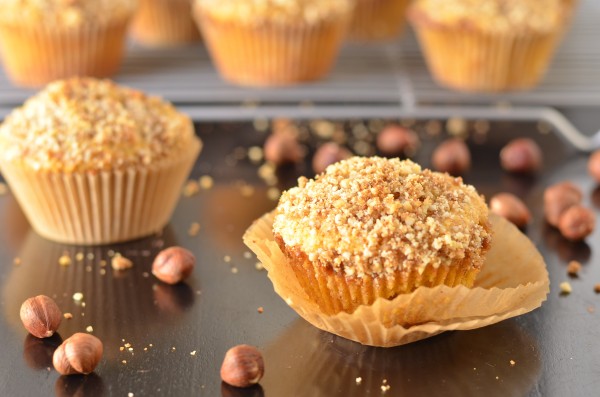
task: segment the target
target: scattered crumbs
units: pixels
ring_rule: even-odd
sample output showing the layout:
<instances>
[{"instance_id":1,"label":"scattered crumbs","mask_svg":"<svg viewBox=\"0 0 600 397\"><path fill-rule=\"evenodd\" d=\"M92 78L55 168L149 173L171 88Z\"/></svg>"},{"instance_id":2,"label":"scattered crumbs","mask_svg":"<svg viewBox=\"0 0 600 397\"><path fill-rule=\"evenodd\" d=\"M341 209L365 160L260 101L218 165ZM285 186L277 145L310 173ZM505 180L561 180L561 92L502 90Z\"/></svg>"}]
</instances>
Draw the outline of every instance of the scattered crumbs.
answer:
<instances>
[{"instance_id":1,"label":"scattered crumbs","mask_svg":"<svg viewBox=\"0 0 600 397\"><path fill-rule=\"evenodd\" d=\"M133 267L133 262L129 259L123 256L119 253L116 253L111 260L111 267L115 270L125 270L130 268Z\"/></svg>"},{"instance_id":2,"label":"scattered crumbs","mask_svg":"<svg viewBox=\"0 0 600 397\"><path fill-rule=\"evenodd\" d=\"M513 366L517 363L513 360L510 360L510 365Z\"/></svg>"},{"instance_id":3,"label":"scattered crumbs","mask_svg":"<svg viewBox=\"0 0 600 397\"><path fill-rule=\"evenodd\" d=\"M91 272L92 270L92 266L89 265L85 267L86 272Z\"/></svg>"},{"instance_id":4,"label":"scattered crumbs","mask_svg":"<svg viewBox=\"0 0 600 397\"><path fill-rule=\"evenodd\" d=\"M151 251L149 250L142 250L141 252L142 256L147 257L149 257L151 255Z\"/></svg>"},{"instance_id":5,"label":"scattered crumbs","mask_svg":"<svg viewBox=\"0 0 600 397\"><path fill-rule=\"evenodd\" d=\"M390 387L392 386L385 384L383 385L381 385L381 390L384 394L385 393L392 388Z\"/></svg>"},{"instance_id":6,"label":"scattered crumbs","mask_svg":"<svg viewBox=\"0 0 600 397\"><path fill-rule=\"evenodd\" d=\"M103 259L99 261L99 264L101 267L105 267L107 265L107 261Z\"/></svg>"},{"instance_id":7,"label":"scattered crumbs","mask_svg":"<svg viewBox=\"0 0 600 397\"><path fill-rule=\"evenodd\" d=\"M315 120L310 123L310 126L313 131L319 138L326 139L330 139L333 135L335 131L335 125L329 121L321 120Z\"/></svg>"},{"instance_id":8,"label":"scattered crumbs","mask_svg":"<svg viewBox=\"0 0 600 397\"><path fill-rule=\"evenodd\" d=\"M279 200L281 193L281 192L278 188L274 187L270 187L267 191L267 196L270 200L275 201Z\"/></svg>"},{"instance_id":9,"label":"scattered crumbs","mask_svg":"<svg viewBox=\"0 0 600 397\"><path fill-rule=\"evenodd\" d=\"M6 184L2 182L0 182L0 196L5 195L7 193L8 189Z\"/></svg>"},{"instance_id":10,"label":"scattered crumbs","mask_svg":"<svg viewBox=\"0 0 600 397\"><path fill-rule=\"evenodd\" d=\"M437 120L430 120L432 121L428 121L425 125L425 129L426 133L430 136L437 136L441 133L442 127L441 122Z\"/></svg>"},{"instance_id":11,"label":"scattered crumbs","mask_svg":"<svg viewBox=\"0 0 600 397\"><path fill-rule=\"evenodd\" d=\"M262 307L258 307L257 311L260 315L261 314L264 312L264 308L261 306Z\"/></svg>"},{"instance_id":12,"label":"scattered crumbs","mask_svg":"<svg viewBox=\"0 0 600 397\"><path fill-rule=\"evenodd\" d=\"M86 255L87 259L92 260L95 258L95 254L92 252L90 252Z\"/></svg>"},{"instance_id":13,"label":"scattered crumbs","mask_svg":"<svg viewBox=\"0 0 600 397\"><path fill-rule=\"evenodd\" d=\"M142 275L142 277L147 278L149 277L149 273L147 272L143 272Z\"/></svg>"},{"instance_id":14,"label":"scattered crumbs","mask_svg":"<svg viewBox=\"0 0 600 397\"><path fill-rule=\"evenodd\" d=\"M130 343L125 343L124 347L128 348L132 346L131 345Z\"/></svg>"},{"instance_id":15,"label":"scattered crumbs","mask_svg":"<svg viewBox=\"0 0 600 397\"><path fill-rule=\"evenodd\" d=\"M69 312L67 312L63 314L63 317L66 319L72 319L73 317L73 315Z\"/></svg>"},{"instance_id":16,"label":"scattered crumbs","mask_svg":"<svg viewBox=\"0 0 600 397\"><path fill-rule=\"evenodd\" d=\"M537 124L537 128L540 133L543 134L547 134L551 132L552 128L550 125L545 122L541 121L540 120Z\"/></svg>"},{"instance_id":17,"label":"scattered crumbs","mask_svg":"<svg viewBox=\"0 0 600 397\"><path fill-rule=\"evenodd\" d=\"M197 222L192 222L189 227L188 230L188 235L194 237L192 236L197 236L201 228L200 224Z\"/></svg>"},{"instance_id":18,"label":"scattered crumbs","mask_svg":"<svg viewBox=\"0 0 600 397\"><path fill-rule=\"evenodd\" d=\"M243 253L243 257L246 259L251 259L252 255L252 253L248 251L246 251Z\"/></svg>"},{"instance_id":19,"label":"scattered crumbs","mask_svg":"<svg viewBox=\"0 0 600 397\"><path fill-rule=\"evenodd\" d=\"M495 379L498 380L499 380L499 376L496 376Z\"/></svg>"},{"instance_id":20,"label":"scattered crumbs","mask_svg":"<svg viewBox=\"0 0 600 397\"><path fill-rule=\"evenodd\" d=\"M265 269L264 268L263 264L260 262L256 262L255 265L255 269L260 271L261 270Z\"/></svg>"},{"instance_id":21,"label":"scattered crumbs","mask_svg":"<svg viewBox=\"0 0 600 397\"><path fill-rule=\"evenodd\" d=\"M476 367L473 367L473 370L476 371Z\"/></svg>"},{"instance_id":22,"label":"scattered crumbs","mask_svg":"<svg viewBox=\"0 0 600 397\"><path fill-rule=\"evenodd\" d=\"M75 257L76 261L83 261L85 257L84 253L83 252L80 252L76 253Z\"/></svg>"},{"instance_id":23,"label":"scattered crumbs","mask_svg":"<svg viewBox=\"0 0 600 397\"><path fill-rule=\"evenodd\" d=\"M190 351L190 355L195 356L196 354L196 350L195 350L191 352Z\"/></svg>"},{"instance_id":24,"label":"scattered crumbs","mask_svg":"<svg viewBox=\"0 0 600 397\"><path fill-rule=\"evenodd\" d=\"M255 130L260 132L264 132L268 129L269 125L269 121L266 119L261 119L256 119L253 121L253 125Z\"/></svg>"},{"instance_id":25,"label":"scattered crumbs","mask_svg":"<svg viewBox=\"0 0 600 397\"><path fill-rule=\"evenodd\" d=\"M239 270L238 269L237 267L232 267L231 269L231 273L236 274L237 274Z\"/></svg>"},{"instance_id":26,"label":"scattered crumbs","mask_svg":"<svg viewBox=\"0 0 600 397\"><path fill-rule=\"evenodd\" d=\"M134 397L134 393L130 392L128 393L128 397Z\"/></svg>"},{"instance_id":27,"label":"scattered crumbs","mask_svg":"<svg viewBox=\"0 0 600 397\"><path fill-rule=\"evenodd\" d=\"M447 130L450 135L458 137L462 137L466 136L467 132L467 123L465 119L457 117L452 117L447 120L446 127Z\"/></svg>"},{"instance_id":28,"label":"scattered crumbs","mask_svg":"<svg viewBox=\"0 0 600 397\"><path fill-rule=\"evenodd\" d=\"M254 194L255 190L254 187L248 184L244 184L240 186L240 192L243 197L250 197Z\"/></svg>"},{"instance_id":29,"label":"scattered crumbs","mask_svg":"<svg viewBox=\"0 0 600 397\"><path fill-rule=\"evenodd\" d=\"M107 254L110 258L111 257L115 255L115 251L111 249L110 248L107 252Z\"/></svg>"},{"instance_id":30,"label":"scattered crumbs","mask_svg":"<svg viewBox=\"0 0 600 397\"><path fill-rule=\"evenodd\" d=\"M81 306L84 307L86 307L86 303L85 302L81 302Z\"/></svg>"},{"instance_id":31,"label":"scattered crumbs","mask_svg":"<svg viewBox=\"0 0 600 397\"><path fill-rule=\"evenodd\" d=\"M479 134L484 135L488 133L490 128L490 123L486 120L476 120L473 126L476 133Z\"/></svg>"},{"instance_id":32,"label":"scattered crumbs","mask_svg":"<svg viewBox=\"0 0 600 397\"><path fill-rule=\"evenodd\" d=\"M83 294L80 292L75 292L72 297L75 301L79 302L83 300Z\"/></svg>"},{"instance_id":33,"label":"scattered crumbs","mask_svg":"<svg viewBox=\"0 0 600 397\"><path fill-rule=\"evenodd\" d=\"M127 349L129 352L133 352L134 349L131 347Z\"/></svg>"},{"instance_id":34,"label":"scattered crumbs","mask_svg":"<svg viewBox=\"0 0 600 397\"><path fill-rule=\"evenodd\" d=\"M13 260L13 264L16 266L20 265L22 262L21 258L19 257L15 257Z\"/></svg>"},{"instance_id":35,"label":"scattered crumbs","mask_svg":"<svg viewBox=\"0 0 600 397\"><path fill-rule=\"evenodd\" d=\"M202 189L207 190L212 188L214 184L214 181L212 177L208 175L204 175L200 177L198 181L199 183L199 185Z\"/></svg>"},{"instance_id":36,"label":"scattered crumbs","mask_svg":"<svg viewBox=\"0 0 600 397\"><path fill-rule=\"evenodd\" d=\"M122 346L120 346L119 349L121 352L124 351L125 348Z\"/></svg>"},{"instance_id":37,"label":"scattered crumbs","mask_svg":"<svg viewBox=\"0 0 600 397\"><path fill-rule=\"evenodd\" d=\"M172 347L171 350L174 351L177 349L174 347Z\"/></svg>"},{"instance_id":38,"label":"scattered crumbs","mask_svg":"<svg viewBox=\"0 0 600 397\"><path fill-rule=\"evenodd\" d=\"M99 274L100 272L100 275L104 276L106 273L106 269L100 269Z\"/></svg>"},{"instance_id":39,"label":"scattered crumbs","mask_svg":"<svg viewBox=\"0 0 600 397\"><path fill-rule=\"evenodd\" d=\"M258 168L258 176L265 181L273 178L277 176L275 174L276 172L276 167L273 163L269 162L266 162Z\"/></svg>"},{"instance_id":40,"label":"scattered crumbs","mask_svg":"<svg viewBox=\"0 0 600 397\"><path fill-rule=\"evenodd\" d=\"M570 261L567 268L567 272L569 276L574 277L578 276L578 274L582 267L580 262L573 260L571 261Z\"/></svg>"},{"instance_id":41,"label":"scattered crumbs","mask_svg":"<svg viewBox=\"0 0 600 397\"><path fill-rule=\"evenodd\" d=\"M257 146L253 146L248 149L248 150L247 154L250 161L254 163L258 163L262 161L264 156L262 147Z\"/></svg>"},{"instance_id":42,"label":"scattered crumbs","mask_svg":"<svg viewBox=\"0 0 600 397\"><path fill-rule=\"evenodd\" d=\"M88 333L92 333L94 331L92 326L91 325L86 327L86 330Z\"/></svg>"},{"instance_id":43,"label":"scattered crumbs","mask_svg":"<svg viewBox=\"0 0 600 397\"><path fill-rule=\"evenodd\" d=\"M58 262L60 266L69 266L71 263L71 258L67 254L63 254L63 255L59 257Z\"/></svg>"},{"instance_id":44,"label":"scattered crumbs","mask_svg":"<svg viewBox=\"0 0 600 397\"><path fill-rule=\"evenodd\" d=\"M561 294L566 295L570 294L572 292L572 288L570 284L570 283L565 281L565 282L560 283L559 287L560 289Z\"/></svg>"},{"instance_id":45,"label":"scattered crumbs","mask_svg":"<svg viewBox=\"0 0 600 397\"><path fill-rule=\"evenodd\" d=\"M362 377L357 377L355 380L356 384L359 385L362 383Z\"/></svg>"},{"instance_id":46,"label":"scattered crumbs","mask_svg":"<svg viewBox=\"0 0 600 397\"><path fill-rule=\"evenodd\" d=\"M224 256L224 261L227 263L231 262L231 256L227 255Z\"/></svg>"},{"instance_id":47,"label":"scattered crumbs","mask_svg":"<svg viewBox=\"0 0 600 397\"><path fill-rule=\"evenodd\" d=\"M587 309L588 312L592 314L593 313L595 312L595 307L593 306L588 306Z\"/></svg>"},{"instance_id":48,"label":"scattered crumbs","mask_svg":"<svg viewBox=\"0 0 600 397\"><path fill-rule=\"evenodd\" d=\"M143 350L146 351L149 349L146 347L144 347Z\"/></svg>"},{"instance_id":49,"label":"scattered crumbs","mask_svg":"<svg viewBox=\"0 0 600 397\"><path fill-rule=\"evenodd\" d=\"M196 293L196 295L201 295L202 291L201 293L201 290L197 290Z\"/></svg>"},{"instance_id":50,"label":"scattered crumbs","mask_svg":"<svg viewBox=\"0 0 600 397\"><path fill-rule=\"evenodd\" d=\"M600 283L598 283L594 285L594 290L596 293L600 293Z\"/></svg>"},{"instance_id":51,"label":"scattered crumbs","mask_svg":"<svg viewBox=\"0 0 600 397\"><path fill-rule=\"evenodd\" d=\"M153 347L153 344L151 343L150 342L149 347Z\"/></svg>"},{"instance_id":52,"label":"scattered crumbs","mask_svg":"<svg viewBox=\"0 0 600 397\"><path fill-rule=\"evenodd\" d=\"M184 186L183 188L183 192L182 193L184 197L190 197L195 195L199 192L200 188L199 183L195 180L188 180Z\"/></svg>"},{"instance_id":53,"label":"scattered crumbs","mask_svg":"<svg viewBox=\"0 0 600 397\"><path fill-rule=\"evenodd\" d=\"M122 364L126 364L128 362L126 360L122 360Z\"/></svg>"}]
</instances>

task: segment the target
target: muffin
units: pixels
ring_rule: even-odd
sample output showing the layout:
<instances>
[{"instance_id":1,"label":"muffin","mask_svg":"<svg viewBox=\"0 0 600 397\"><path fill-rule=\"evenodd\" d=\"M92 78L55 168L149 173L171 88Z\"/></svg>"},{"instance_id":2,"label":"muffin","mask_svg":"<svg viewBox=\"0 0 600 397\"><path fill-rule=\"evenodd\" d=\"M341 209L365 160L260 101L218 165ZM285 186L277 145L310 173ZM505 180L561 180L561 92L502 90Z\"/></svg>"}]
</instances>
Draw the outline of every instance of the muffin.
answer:
<instances>
[{"instance_id":1,"label":"muffin","mask_svg":"<svg viewBox=\"0 0 600 397\"><path fill-rule=\"evenodd\" d=\"M284 85L320 79L327 74L332 67L347 30L355 0L196 0L194 13L215 66L224 79L235 84L258 86Z\"/></svg>"},{"instance_id":2,"label":"muffin","mask_svg":"<svg viewBox=\"0 0 600 397\"><path fill-rule=\"evenodd\" d=\"M191 120L164 101L135 90L119 86L109 81L90 78L74 78L67 80L54 82L10 114L0 126L0 169L33 228L42 236L59 242L79 244L101 244L125 241L159 232L168 222L180 194L181 188L201 149L201 142L195 135Z\"/></svg>"},{"instance_id":3,"label":"muffin","mask_svg":"<svg viewBox=\"0 0 600 397\"><path fill-rule=\"evenodd\" d=\"M41 86L52 81L73 76L83 76L106 77L113 75L118 69L122 60L127 28L137 4L136 0L69 0L0 0L1 11L0 16L0 45L6 72L11 80L16 84L24 86Z\"/></svg>"},{"instance_id":4,"label":"muffin","mask_svg":"<svg viewBox=\"0 0 600 397\"><path fill-rule=\"evenodd\" d=\"M356 41L375 41L390 40L396 38L401 32L405 26L406 11L410 3L410 0L356 0L356 6L354 10L349 30L349 39Z\"/></svg>"},{"instance_id":5,"label":"muffin","mask_svg":"<svg viewBox=\"0 0 600 397\"><path fill-rule=\"evenodd\" d=\"M135 40L144 45L151 46L168 46L189 44L200 40L200 36L199 31L192 17L192 0L139 0L139 6L132 24L131 33Z\"/></svg>"},{"instance_id":6,"label":"muffin","mask_svg":"<svg viewBox=\"0 0 600 397\"><path fill-rule=\"evenodd\" d=\"M543 2L531 0L416 0L409 10L409 19L416 32L430 72L438 83L447 87L465 91L492 92L527 89L536 85L544 75L556 48L570 19L572 3L564 0L548 0Z\"/></svg>"},{"instance_id":7,"label":"muffin","mask_svg":"<svg viewBox=\"0 0 600 397\"><path fill-rule=\"evenodd\" d=\"M378 298L392 299L401 294L408 294L420 287L432 287L440 285L471 287L482 266L492 238L486 203L472 186L463 184L462 179L427 170L408 160L354 157L329 166L324 173L311 180L300 178L298 186L283 193L277 207L272 229L274 238L309 298L315 301L325 314L334 314L342 311L352 313L359 305L370 305Z\"/></svg>"}]
</instances>

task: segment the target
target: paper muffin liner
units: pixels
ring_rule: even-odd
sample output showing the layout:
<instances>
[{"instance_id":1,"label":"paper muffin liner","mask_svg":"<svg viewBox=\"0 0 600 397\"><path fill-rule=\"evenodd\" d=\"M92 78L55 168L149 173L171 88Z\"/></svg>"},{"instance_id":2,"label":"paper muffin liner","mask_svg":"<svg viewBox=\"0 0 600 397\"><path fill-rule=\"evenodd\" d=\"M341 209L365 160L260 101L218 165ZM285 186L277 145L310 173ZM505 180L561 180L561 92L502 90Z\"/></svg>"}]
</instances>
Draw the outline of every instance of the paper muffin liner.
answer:
<instances>
[{"instance_id":1,"label":"paper muffin liner","mask_svg":"<svg viewBox=\"0 0 600 397\"><path fill-rule=\"evenodd\" d=\"M292 25L274 24L269 23L250 25L221 20L212 17L199 10L196 14L203 38L207 46L214 64L223 78L232 83L253 86L270 86L285 85L316 80L327 75L334 63L346 33L349 17L330 18L318 24L297 23Z\"/></svg>"},{"instance_id":2,"label":"paper muffin liner","mask_svg":"<svg viewBox=\"0 0 600 397\"><path fill-rule=\"evenodd\" d=\"M15 84L33 87L41 86L55 80L75 76L108 77L116 73L122 61L129 18L122 18L107 24L86 23L78 27L67 27L24 24L19 25L0 23L0 44L2 50L5 69L9 77Z\"/></svg>"},{"instance_id":3,"label":"paper muffin liner","mask_svg":"<svg viewBox=\"0 0 600 397\"><path fill-rule=\"evenodd\" d=\"M427 22L421 23L413 23L430 72L439 84L458 90L480 92L493 92L528 89L536 85L543 77L562 36L563 28L547 32L525 32L487 33L467 28L445 28Z\"/></svg>"},{"instance_id":4,"label":"paper muffin liner","mask_svg":"<svg viewBox=\"0 0 600 397\"><path fill-rule=\"evenodd\" d=\"M491 249L487 254L484 265L472 289L464 286L449 287L444 285L432 288L422 287L409 294L403 294L391 299L378 298L372 305L362 305L352 313L341 312L334 315L327 315L308 297L273 237L272 228L274 213L270 212L259 219L249 228L244 236L244 242L257 256L267 270L276 292L302 317L316 327L351 340L367 345L387 347L409 343L451 330L463 330L483 327L533 310L541 305L549 291L549 280L544 260L529 239L513 225L502 218L492 215L490 219L494 236Z\"/></svg>"},{"instance_id":5,"label":"paper muffin liner","mask_svg":"<svg viewBox=\"0 0 600 397\"><path fill-rule=\"evenodd\" d=\"M350 40L359 41L380 41L394 39L399 36L404 29L406 24L406 12L411 0L357 0L352 17L348 35Z\"/></svg>"},{"instance_id":6,"label":"paper muffin liner","mask_svg":"<svg viewBox=\"0 0 600 397\"><path fill-rule=\"evenodd\" d=\"M95 173L89 172L58 173L38 171L14 162L0 161L0 168L31 225L41 236L58 242L89 245L121 242L146 236L160 231L168 222L181 194L181 188L193 165L201 148L201 142L195 138L185 152L176 159L156 165Z\"/></svg>"},{"instance_id":7,"label":"paper muffin liner","mask_svg":"<svg viewBox=\"0 0 600 397\"><path fill-rule=\"evenodd\" d=\"M200 34L195 22L192 17L192 0L140 0L131 28L131 33L135 40L145 45L152 46L162 46L181 45L200 41Z\"/></svg>"}]
</instances>

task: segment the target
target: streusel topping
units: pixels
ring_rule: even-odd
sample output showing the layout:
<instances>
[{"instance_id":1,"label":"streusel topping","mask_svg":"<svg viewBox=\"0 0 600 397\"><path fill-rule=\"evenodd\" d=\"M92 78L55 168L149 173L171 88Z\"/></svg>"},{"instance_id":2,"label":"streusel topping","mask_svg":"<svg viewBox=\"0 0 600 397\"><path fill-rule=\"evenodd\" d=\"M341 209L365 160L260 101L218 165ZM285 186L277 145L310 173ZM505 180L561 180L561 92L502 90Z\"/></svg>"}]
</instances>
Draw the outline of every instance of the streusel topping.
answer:
<instances>
[{"instance_id":1,"label":"streusel topping","mask_svg":"<svg viewBox=\"0 0 600 397\"><path fill-rule=\"evenodd\" d=\"M157 97L149 96L137 90L119 86L108 80L99 80L91 78L74 78L49 84L45 89L30 99L20 108L15 109L0 126L0 155L6 161L19 161L32 169L62 172L111 170L146 165L177 158L190 144L195 137L193 125L189 117L179 112L170 104Z\"/></svg>"},{"instance_id":2,"label":"streusel topping","mask_svg":"<svg viewBox=\"0 0 600 397\"><path fill-rule=\"evenodd\" d=\"M434 0L416 0L412 7L411 16L418 18L423 18L434 23L439 23L445 26L463 26L467 28L472 27L485 31L508 31L524 29L543 32L556 29L558 25L562 23L565 10L564 0Z\"/></svg>"},{"instance_id":3,"label":"streusel topping","mask_svg":"<svg viewBox=\"0 0 600 397\"><path fill-rule=\"evenodd\" d=\"M354 157L329 166L325 172L311 181L303 177L299 179L299 186L284 192L279 202L273 227L274 234L281 237L286 246L300 250L311 261L342 271L348 276L377 275L415 266L421 269L428 265L436 267L464 258L469 253L477 257L488 244L491 237L488 221L488 209L483 199L472 186L463 184L462 179L423 169L410 160Z\"/></svg>"},{"instance_id":4,"label":"streusel topping","mask_svg":"<svg viewBox=\"0 0 600 397\"><path fill-rule=\"evenodd\" d=\"M214 17L222 19L240 21L251 24L267 21L279 23L295 23L299 22L316 23L325 19L342 15L349 15L354 5L354 0L196 0L196 6L201 12L205 12Z\"/></svg>"}]
</instances>

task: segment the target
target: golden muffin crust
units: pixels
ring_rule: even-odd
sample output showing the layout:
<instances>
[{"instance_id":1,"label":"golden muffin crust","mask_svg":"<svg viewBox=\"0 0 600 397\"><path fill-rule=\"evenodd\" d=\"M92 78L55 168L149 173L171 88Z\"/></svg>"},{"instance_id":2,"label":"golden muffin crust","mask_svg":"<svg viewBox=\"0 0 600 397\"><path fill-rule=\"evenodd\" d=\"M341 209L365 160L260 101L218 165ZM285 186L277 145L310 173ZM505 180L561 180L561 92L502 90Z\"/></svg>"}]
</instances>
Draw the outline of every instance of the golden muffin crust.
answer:
<instances>
[{"instance_id":1,"label":"golden muffin crust","mask_svg":"<svg viewBox=\"0 0 600 397\"><path fill-rule=\"evenodd\" d=\"M179 112L170 104L157 97L149 96L137 90L119 86L108 80L99 80L91 78L73 78L52 83L10 114L0 127L0 155L6 161L19 161L32 169L56 172L74 172L111 170L148 165L177 158L195 137L193 125L189 117Z\"/></svg>"},{"instance_id":2,"label":"golden muffin crust","mask_svg":"<svg viewBox=\"0 0 600 397\"><path fill-rule=\"evenodd\" d=\"M539 32L553 31L564 22L565 7L564 0L425 0L418 0L413 3L410 13L412 21L418 23L432 23L449 27L456 27L473 28L483 31L498 31L527 30Z\"/></svg>"},{"instance_id":3,"label":"golden muffin crust","mask_svg":"<svg viewBox=\"0 0 600 397\"><path fill-rule=\"evenodd\" d=\"M50 26L56 25L70 27L77 27L90 22L96 23L131 16L137 7L137 0L0 0L0 20L11 22L31 21Z\"/></svg>"},{"instance_id":4,"label":"golden muffin crust","mask_svg":"<svg viewBox=\"0 0 600 397\"><path fill-rule=\"evenodd\" d=\"M199 11L208 13L212 17L220 19L240 21L247 24L262 23L266 21L277 23L317 23L323 20L349 14L352 10L354 5L353 0L196 0L196 7Z\"/></svg>"},{"instance_id":5,"label":"golden muffin crust","mask_svg":"<svg viewBox=\"0 0 600 397\"><path fill-rule=\"evenodd\" d=\"M279 201L273 226L274 235L293 251L300 251L312 262L331 267L338 273L361 278L366 275L390 274L412 266L422 270L429 265L434 268L463 259L468 255L476 262L482 263L491 238L487 205L472 186L463 184L462 179L423 169L410 160L354 157L330 166L313 180L299 178L299 186L284 192Z\"/></svg>"}]
</instances>

